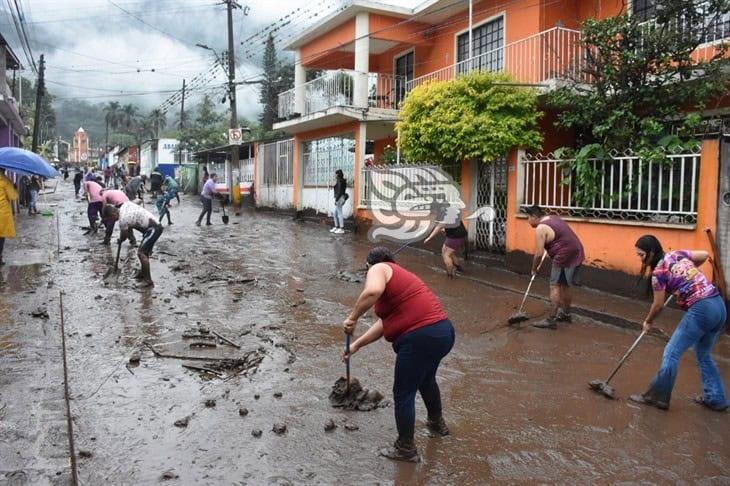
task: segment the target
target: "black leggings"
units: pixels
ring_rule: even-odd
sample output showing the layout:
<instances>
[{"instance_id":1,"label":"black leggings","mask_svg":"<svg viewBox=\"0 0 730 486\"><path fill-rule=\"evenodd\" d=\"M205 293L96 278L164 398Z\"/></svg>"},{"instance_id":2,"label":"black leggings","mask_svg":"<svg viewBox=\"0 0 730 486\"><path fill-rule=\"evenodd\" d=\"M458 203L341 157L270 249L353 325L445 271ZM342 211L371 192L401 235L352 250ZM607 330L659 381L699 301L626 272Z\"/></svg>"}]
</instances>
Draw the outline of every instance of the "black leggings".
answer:
<instances>
[{"instance_id":1,"label":"black leggings","mask_svg":"<svg viewBox=\"0 0 730 486\"><path fill-rule=\"evenodd\" d=\"M198 218L198 223L200 223L205 215L207 215L206 222L210 224L210 220L212 212L212 199L207 198L203 196L200 197L203 207L203 209Z\"/></svg>"}]
</instances>

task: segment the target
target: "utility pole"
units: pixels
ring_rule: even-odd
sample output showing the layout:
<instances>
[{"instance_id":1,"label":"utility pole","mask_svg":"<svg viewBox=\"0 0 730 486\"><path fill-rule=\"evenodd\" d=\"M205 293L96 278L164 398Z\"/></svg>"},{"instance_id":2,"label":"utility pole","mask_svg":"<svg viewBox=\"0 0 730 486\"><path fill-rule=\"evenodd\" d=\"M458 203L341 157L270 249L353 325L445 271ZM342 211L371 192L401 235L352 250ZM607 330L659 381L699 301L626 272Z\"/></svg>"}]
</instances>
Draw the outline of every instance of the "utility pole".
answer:
<instances>
[{"instance_id":1,"label":"utility pole","mask_svg":"<svg viewBox=\"0 0 730 486\"><path fill-rule=\"evenodd\" d=\"M185 97L186 81L187 80L183 79L181 104L180 119L179 127L181 131L184 129L184 109ZM179 154L178 161L179 164L182 164L182 145L181 141L178 141Z\"/></svg>"},{"instance_id":2,"label":"utility pole","mask_svg":"<svg viewBox=\"0 0 730 486\"><path fill-rule=\"evenodd\" d=\"M40 57L40 62L36 96L36 102L32 143L32 151L37 153L38 146L39 132L41 105L44 88L44 72L45 66L43 53Z\"/></svg>"},{"instance_id":3,"label":"utility pole","mask_svg":"<svg viewBox=\"0 0 730 486\"><path fill-rule=\"evenodd\" d=\"M238 127L236 99L235 70L235 60L233 30L233 8L241 8L239 4L234 0L225 0L227 7L228 51L227 55L228 59L228 85L231 116L230 119L230 128L234 129ZM232 166L239 167L239 145L235 145L231 147L230 158L230 163L226 169L226 180L229 187L229 195L232 201L233 195Z\"/></svg>"}]
</instances>

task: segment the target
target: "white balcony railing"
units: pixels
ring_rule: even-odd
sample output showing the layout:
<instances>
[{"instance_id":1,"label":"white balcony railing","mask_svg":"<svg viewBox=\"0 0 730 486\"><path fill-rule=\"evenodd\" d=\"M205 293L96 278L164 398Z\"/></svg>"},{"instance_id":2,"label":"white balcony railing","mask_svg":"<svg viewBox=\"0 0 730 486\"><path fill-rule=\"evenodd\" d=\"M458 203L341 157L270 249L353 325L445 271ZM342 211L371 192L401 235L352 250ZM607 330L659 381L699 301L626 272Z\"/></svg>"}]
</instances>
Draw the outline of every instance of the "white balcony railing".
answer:
<instances>
[{"instance_id":1,"label":"white balcony railing","mask_svg":"<svg viewBox=\"0 0 730 486\"><path fill-rule=\"evenodd\" d=\"M367 102L364 107L396 109L405 94L405 79L401 76L379 73L359 73L355 70L342 70L326 71L322 76L282 93L278 97L278 117L284 119L296 114L304 116L338 106L360 106L356 101L356 91L361 80L367 81ZM301 96L301 113L297 108L297 95Z\"/></svg>"},{"instance_id":2,"label":"white balcony railing","mask_svg":"<svg viewBox=\"0 0 730 486\"><path fill-rule=\"evenodd\" d=\"M584 47L580 45L581 32L560 27L550 29L460 62L439 70L417 78L407 83L408 91L422 84L432 81L445 81L470 72L493 71L503 71L512 75L517 82L534 84L543 83L549 80L569 77L585 78L582 69L584 62Z\"/></svg>"}]
</instances>

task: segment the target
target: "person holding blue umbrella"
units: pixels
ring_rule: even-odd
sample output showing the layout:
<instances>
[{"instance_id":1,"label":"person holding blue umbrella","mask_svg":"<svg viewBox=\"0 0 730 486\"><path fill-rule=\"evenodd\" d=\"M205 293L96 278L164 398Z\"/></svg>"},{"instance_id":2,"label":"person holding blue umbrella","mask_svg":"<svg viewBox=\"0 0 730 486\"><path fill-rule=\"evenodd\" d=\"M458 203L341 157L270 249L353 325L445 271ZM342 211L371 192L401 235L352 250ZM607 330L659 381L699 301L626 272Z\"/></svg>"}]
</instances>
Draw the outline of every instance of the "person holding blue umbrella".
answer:
<instances>
[{"instance_id":1,"label":"person holding blue umbrella","mask_svg":"<svg viewBox=\"0 0 730 486\"><path fill-rule=\"evenodd\" d=\"M16 235L12 208L11 203L18 199L18 194L12 182L5 175L5 169L0 167L0 265L4 265L3 256L4 243L6 238L14 238Z\"/></svg>"}]
</instances>

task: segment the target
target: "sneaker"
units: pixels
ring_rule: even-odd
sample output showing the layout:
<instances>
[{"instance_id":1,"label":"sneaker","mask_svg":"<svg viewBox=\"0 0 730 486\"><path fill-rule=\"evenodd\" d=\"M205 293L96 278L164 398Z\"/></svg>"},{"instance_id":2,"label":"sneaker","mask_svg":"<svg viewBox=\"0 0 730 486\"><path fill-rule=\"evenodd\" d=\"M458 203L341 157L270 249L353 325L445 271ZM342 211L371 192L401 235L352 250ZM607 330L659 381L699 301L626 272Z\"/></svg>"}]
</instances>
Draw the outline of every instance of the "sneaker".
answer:
<instances>
[{"instance_id":1,"label":"sneaker","mask_svg":"<svg viewBox=\"0 0 730 486\"><path fill-rule=\"evenodd\" d=\"M549 317L544 320L534 324L532 324L533 327L543 329L548 329L555 330L557 329L557 325L556 318L554 317Z\"/></svg>"},{"instance_id":2,"label":"sneaker","mask_svg":"<svg viewBox=\"0 0 730 486\"><path fill-rule=\"evenodd\" d=\"M653 406L662 410L669 410L669 404L665 402L652 399L647 396L643 394L638 394L636 395L630 395L629 400L635 403L646 405Z\"/></svg>"},{"instance_id":3,"label":"sneaker","mask_svg":"<svg viewBox=\"0 0 730 486\"><path fill-rule=\"evenodd\" d=\"M196 226L201 226L201 221L196 221Z\"/></svg>"},{"instance_id":4,"label":"sneaker","mask_svg":"<svg viewBox=\"0 0 730 486\"><path fill-rule=\"evenodd\" d=\"M427 420L426 424L429 430L435 434L443 437L449 435L449 430L442 416L437 419L433 420L429 419Z\"/></svg>"},{"instance_id":5,"label":"sneaker","mask_svg":"<svg viewBox=\"0 0 730 486\"><path fill-rule=\"evenodd\" d=\"M208 226L212 225L212 223L208 221L207 223L206 221L206 226Z\"/></svg>"},{"instance_id":6,"label":"sneaker","mask_svg":"<svg viewBox=\"0 0 730 486\"><path fill-rule=\"evenodd\" d=\"M704 399L702 396L698 396L693 398L694 402L716 412L722 412L727 411L729 407L727 405L723 407L718 407L714 405L712 405L706 401Z\"/></svg>"},{"instance_id":7,"label":"sneaker","mask_svg":"<svg viewBox=\"0 0 730 486\"><path fill-rule=\"evenodd\" d=\"M562 311L560 311L554 319L558 322L572 322L572 317L571 313Z\"/></svg>"},{"instance_id":8,"label":"sneaker","mask_svg":"<svg viewBox=\"0 0 730 486\"><path fill-rule=\"evenodd\" d=\"M334 227L329 230L330 233L334 233L336 232L338 228L336 227Z\"/></svg>"},{"instance_id":9,"label":"sneaker","mask_svg":"<svg viewBox=\"0 0 730 486\"><path fill-rule=\"evenodd\" d=\"M411 440L406 442L399 439L394 442L393 446L384 448L379 451L379 455L388 458L392 460L410 462L419 462L420 460L415 443Z\"/></svg>"},{"instance_id":10,"label":"sneaker","mask_svg":"<svg viewBox=\"0 0 730 486\"><path fill-rule=\"evenodd\" d=\"M346 231L342 228L336 228L336 230L332 233L337 234L344 234L345 232Z\"/></svg>"},{"instance_id":11,"label":"sneaker","mask_svg":"<svg viewBox=\"0 0 730 486\"><path fill-rule=\"evenodd\" d=\"M103 245L108 246L110 245L110 241L109 239L106 239L102 240L100 244Z\"/></svg>"}]
</instances>

